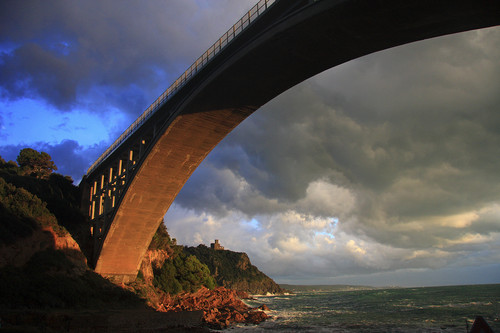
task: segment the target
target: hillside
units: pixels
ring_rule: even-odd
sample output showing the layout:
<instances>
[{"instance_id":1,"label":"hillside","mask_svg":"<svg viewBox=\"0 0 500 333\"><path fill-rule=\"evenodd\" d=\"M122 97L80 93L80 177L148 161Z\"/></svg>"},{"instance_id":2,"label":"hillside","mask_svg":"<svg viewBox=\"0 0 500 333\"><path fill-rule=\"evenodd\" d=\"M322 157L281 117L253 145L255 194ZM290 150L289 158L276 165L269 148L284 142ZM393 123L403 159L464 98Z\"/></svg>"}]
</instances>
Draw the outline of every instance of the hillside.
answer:
<instances>
[{"instance_id":1,"label":"hillside","mask_svg":"<svg viewBox=\"0 0 500 333\"><path fill-rule=\"evenodd\" d=\"M298 285L284 284L280 284L280 287L285 288L283 289L289 290L295 293L304 292L328 292L345 291L366 290L377 289L374 287L369 286L351 285Z\"/></svg>"},{"instance_id":2,"label":"hillside","mask_svg":"<svg viewBox=\"0 0 500 333\"><path fill-rule=\"evenodd\" d=\"M53 332L76 325L94 330L102 326L114 327L106 322L109 317L123 311L134 310L154 313L138 295L113 284L88 268L86 258L71 234L86 236L78 231L85 228L85 219L78 209L78 189L69 178L53 173L40 178L27 173L14 162L7 163L0 158L0 282L0 314L2 329L23 332L49 331ZM93 317L93 321L85 321L85 325L81 323L81 316Z\"/></svg>"},{"instance_id":3,"label":"hillside","mask_svg":"<svg viewBox=\"0 0 500 333\"><path fill-rule=\"evenodd\" d=\"M247 292L255 295L270 294L281 294L285 291L270 278L259 270L256 266L252 265L249 258L246 253L235 252L228 250L214 250L204 245L200 245L196 247L184 247L183 251L188 254L196 256L200 261L208 266L218 285L235 290Z\"/></svg>"}]
</instances>

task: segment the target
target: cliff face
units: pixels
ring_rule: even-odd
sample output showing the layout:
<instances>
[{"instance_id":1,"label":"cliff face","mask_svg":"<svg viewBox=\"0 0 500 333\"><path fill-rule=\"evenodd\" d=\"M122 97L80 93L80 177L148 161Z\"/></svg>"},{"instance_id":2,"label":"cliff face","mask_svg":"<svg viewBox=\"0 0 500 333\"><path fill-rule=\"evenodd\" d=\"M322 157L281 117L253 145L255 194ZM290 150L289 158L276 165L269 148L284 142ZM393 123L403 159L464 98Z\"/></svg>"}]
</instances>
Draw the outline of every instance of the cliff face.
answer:
<instances>
[{"instance_id":1,"label":"cliff face","mask_svg":"<svg viewBox=\"0 0 500 333\"><path fill-rule=\"evenodd\" d=\"M184 252L196 256L200 261L208 266L218 285L234 290L247 292L251 294L277 294L285 292L274 281L251 264L249 257L245 253L235 252L227 250L214 250L200 244L198 247L185 247Z\"/></svg>"},{"instance_id":2,"label":"cliff face","mask_svg":"<svg viewBox=\"0 0 500 333\"><path fill-rule=\"evenodd\" d=\"M140 270L143 276L144 281L147 283L152 283L154 276L154 270L160 269L166 260L171 257L168 252L164 250L155 249L153 250L148 250L145 255L141 264Z\"/></svg>"},{"instance_id":3,"label":"cliff face","mask_svg":"<svg viewBox=\"0 0 500 333\"><path fill-rule=\"evenodd\" d=\"M159 287L154 287L154 281L166 261L175 257L174 250L164 242L161 250L154 246L148 250L141 264L140 278L128 286L133 290L147 300L148 305L160 312L178 312L200 313L202 322L211 328L220 329L226 328L234 323L257 324L267 319L268 315L259 308L250 308L240 299L249 298L248 294L221 286L211 290L204 286L195 291L172 294L166 293ZM249 269L251 265L247 255L242 254L241 259L236 265L242 269ZM244 282L241 289L248 289L249 285ZM178 251L177 255L184 255Z\"/></svg>"}]
</instances>

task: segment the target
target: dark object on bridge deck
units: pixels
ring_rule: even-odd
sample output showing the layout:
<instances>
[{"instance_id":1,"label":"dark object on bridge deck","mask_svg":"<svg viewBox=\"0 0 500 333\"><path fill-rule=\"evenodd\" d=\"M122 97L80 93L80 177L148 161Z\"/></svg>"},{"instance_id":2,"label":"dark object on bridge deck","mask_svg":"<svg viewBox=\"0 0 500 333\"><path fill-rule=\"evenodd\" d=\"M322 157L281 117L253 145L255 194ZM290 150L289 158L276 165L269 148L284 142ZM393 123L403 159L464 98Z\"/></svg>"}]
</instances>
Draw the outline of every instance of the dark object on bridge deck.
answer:
<instances>
[{"instance_id":1,"label":"dark object on bridge deck","mask_svg":"<svg viewBox=\"0 0 500 333\"><path fill-rule=\"evenodd\" d=\"M469 333L494 333L494 332L482 316L477 316L475 319L475 320Z\"/></svg>"}]
</instances>

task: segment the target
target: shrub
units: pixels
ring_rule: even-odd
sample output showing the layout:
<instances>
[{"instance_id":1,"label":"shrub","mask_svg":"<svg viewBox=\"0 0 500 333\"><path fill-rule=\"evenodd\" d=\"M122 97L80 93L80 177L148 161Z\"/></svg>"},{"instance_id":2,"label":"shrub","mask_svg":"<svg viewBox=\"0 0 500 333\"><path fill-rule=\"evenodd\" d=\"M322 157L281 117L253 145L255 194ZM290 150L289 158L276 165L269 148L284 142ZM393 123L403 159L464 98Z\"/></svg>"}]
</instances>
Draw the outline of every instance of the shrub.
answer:
<instances>
[{"instance_id":1,"label":"shrub","mask_svg":"<svg viewBox=\"0 0 500 333\"><path fill-rule=\"evenodd\" d=\"M80 197L79 188L73 185L70 180L60 174L54 173L47 179L40 179L28 176L22 176L12 173L0 168L0 178L3 178L6 182L11 184L18 188L22 188L38 198L46 204L46 208L56 217L58 223L74 234L80 232L81 227L85 221L85 217L80 209Z\"/></svg>"},{"instance_id":2,"label":"shrub","mask_svg":"<svg viewBox=\"0 0 500 333\"><path fill-rule=\"evenodd\" d=\"M22 188L18 188L15 186L6 182L3 178L0 178L0 203L2 206L2 215L6 217L6 220L2 219L2 224L4 228L10 227L16 229L26 229L27 222L29 219L36 221L39 226L44 227L51 227L57 234L63 236L68 232L59 225L55 217L46 207L46 203L39 199L37 196ZM19 227L13 225L15 219L19 221ZM25 232L20 232L14 231L14 234L28 234Z\"/></svg>"},{"instance_id":3,"label":"shrub","mask_svg":"<svg viewBox=\"0 0 500 333\"><path fill-rule=\"evenodd\" d=\"M162 290L167 293L174 295L182 291L182 287L176 277L177 273L174 265L172 260L167 260L163 265L159 271L155 275L153 282L154 285Z\"/></svg>"},{"instance_id":4,"label":"shrub","mask_svg":"<svg viewBox=\"0 0 500 333\"><path fill-rule=\"evenodd\" d=\"M163 221L161 222L154 236L153 237L149 247L149 250L166 250L173 244L166 227Z\"/></svg>"},{"instance_id":5,"label":"shrub","mask_svg":"<svg viewBox=\"0 0 500 333\"><path fill-rule=\"evenodd\" d=\"M212 289L215 288L216 284L207 266L203 264L194 256L186 256L181 254L173 259L166 260L160 270L156 272L153 282L155 286L170 294L176 294L182 291L191 292L195 292L202 286Z\"/></svg>"}]
</instances>

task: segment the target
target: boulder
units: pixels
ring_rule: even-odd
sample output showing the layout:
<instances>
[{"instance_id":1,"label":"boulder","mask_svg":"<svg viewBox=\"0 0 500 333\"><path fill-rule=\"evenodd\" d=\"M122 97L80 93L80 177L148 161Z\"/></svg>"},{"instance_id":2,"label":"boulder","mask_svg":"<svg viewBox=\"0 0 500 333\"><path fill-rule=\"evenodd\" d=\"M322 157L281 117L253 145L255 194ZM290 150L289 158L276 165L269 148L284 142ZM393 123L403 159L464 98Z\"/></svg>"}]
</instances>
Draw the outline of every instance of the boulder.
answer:
<instances>
[{"instance_id":1,"label":"boulder","mask_svg":"<svg viewBox=\"0 0 500 333\"><path fill-rule=\"evenodd\" d=\"M261 311L255 311L242 302L237 292L232 290L221 287L211 290L203 287L194 293L184 293L163 303L165 311L190 311L203 310L203 321L210 327L219 329L226 328L234 323L246 323L257 324L268 318L267 314Z\"/></svg>"},{"instance_id":2,"label":"boulder","mask_svg":"<svg viewBox=\"0 0 500 333\"><path fill-rule=\"evenodd\" d=\"M256 308L263 311L270 311L269 307L267 305L263 304L260 306Z\"/></svg>"}]
</instances>

